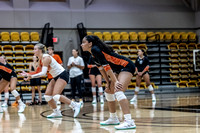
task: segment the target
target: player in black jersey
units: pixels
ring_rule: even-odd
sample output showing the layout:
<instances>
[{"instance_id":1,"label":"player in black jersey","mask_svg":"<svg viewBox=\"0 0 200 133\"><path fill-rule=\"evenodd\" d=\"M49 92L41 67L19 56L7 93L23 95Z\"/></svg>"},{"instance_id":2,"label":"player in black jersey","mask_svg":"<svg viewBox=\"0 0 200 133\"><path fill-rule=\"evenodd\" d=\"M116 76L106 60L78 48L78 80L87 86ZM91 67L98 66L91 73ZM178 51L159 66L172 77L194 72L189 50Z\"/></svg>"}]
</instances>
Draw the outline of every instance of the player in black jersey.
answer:
<instances>
[{"instance_id":1,"label":"player in black jersey","mask_svg":"<svg viewBox=\"0 0 200 133\"><path fill-rule=\"evenodd\" d=\"M115 125L120 123L116 114L115 102L115 98L116 98L120 105L125 118L124 123L121 124L117 126L115 126L115 129L132 129L136 128L134 121L131 117L128 100L124 94L124 91L126 91L135 71L135 66L133 62L129 59L123 56L119 55L113 51L112 47L109 46L105 44L96 36L87 36L83 38L81 48L82 46L83 51L87 51L90 52L96 65L97 65L106 82L105 96L108 102L108 105L110 114L110 118L107 120L100 123L102 125Z\"/></svg>"},{"instance_id":2,"label":"player in black jersey","mask_svg":"<svg viewBox=\"0 0 200 133\"><path fill-rule=\"evenodd\" d=\"M0 92L2 92L5 88L10 83L11 92L15 97L19 104L19 108L18 112L20 113L24 112L24 110L26 106L22 101L19 94L16 90L17 79L17 75L16 75L15 71L11 65L6 62L6 60L5 56L1 56L0 59L0 74L2 78L0 82Z\"/></svg>"},{"instance_id":3,"label":"player in black jersey","mask_svg":"<svg viewBox=\"0 0 200 133\"><path fill-rule=\"evenodd\" d=\"M135 93L134 97L129 101L132 102L136 102L137 100L137 96L140 88L140 84L142 80L142 77L146 83L146 86L147 84L149 90L152 95L152 102L156 102L156 98L153 90L154 90L151 84L150 80L149 71L148 73L149 69L149 60L146 55L145 51L143 49L139 49L138 52L138 56L135 62L136 68L136 84Z\"/></svg>"},{"instance_id":4,"label":"player in black jersey","mask_svg":"<svg viewBox=\"0 0 200 133\"><path fill-rule=\"evenodd\" d=\"M93 60L92 57L90 57L88 66L89 70L89 77L91 81L91 88L93 96L93 99L92 104L96 104L97 103L96 94L96 85L95 81L97 81L98 90L100 98L100 103L103 104L104 104L103 93L102 82L102 78L101 74L98 69Z\"/></svg>"}]
</instances>

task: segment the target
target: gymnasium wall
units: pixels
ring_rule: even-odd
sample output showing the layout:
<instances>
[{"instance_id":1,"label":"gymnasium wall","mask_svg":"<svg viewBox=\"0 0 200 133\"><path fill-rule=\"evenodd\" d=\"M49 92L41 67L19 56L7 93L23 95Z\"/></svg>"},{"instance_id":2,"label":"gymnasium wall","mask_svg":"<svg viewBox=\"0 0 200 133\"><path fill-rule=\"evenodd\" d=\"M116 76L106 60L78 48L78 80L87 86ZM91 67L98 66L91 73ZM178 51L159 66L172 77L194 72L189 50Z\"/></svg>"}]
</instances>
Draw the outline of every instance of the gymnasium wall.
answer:
<instances>
[{"instance_id":1,"label":"gymnasium wall","mask_svg":"<svg viewBox=\"0 0 200 133\"><path fill-rule=\"evenodd\" d=\"M78 6L82 0L77 0L70 3L70 0L67 2L27 2L27 0L11 0L10 2L2 1L0 3L0 28L42 28L45 23L50 22L54 28L76 28L76 24L82 21L87 28L192 28L199 25L199 13L196 14L186 7L182 2L182 0L138 0L96 0L90 5L83 8L82 6ZM54 35L59 37L59 44L55 44L55 51L63 51L64 61L65 66L66 66L68 58L71 54L71 49L74 48L78 48L78 42L77 35L75 30L60 30L58 29L54 31ZM64 52L69 50L70 52Z\"/></svg>"}]
</instances>

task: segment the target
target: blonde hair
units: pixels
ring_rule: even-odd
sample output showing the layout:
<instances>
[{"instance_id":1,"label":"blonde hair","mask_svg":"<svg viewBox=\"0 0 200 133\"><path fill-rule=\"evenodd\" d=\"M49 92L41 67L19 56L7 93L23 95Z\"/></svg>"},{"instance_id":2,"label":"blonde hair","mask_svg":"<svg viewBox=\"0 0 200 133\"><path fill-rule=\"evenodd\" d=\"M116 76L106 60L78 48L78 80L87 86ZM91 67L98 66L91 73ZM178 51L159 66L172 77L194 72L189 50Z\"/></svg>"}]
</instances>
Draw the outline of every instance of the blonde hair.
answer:
<instances>
[{"instance_id":1,"label":"blonde hair","mask_svg":"<svg viewBox=\"0 0 200 133\"><path fill-rule=\"evenodd\" d=\"M39 44L34 45L38 47L38 49L42 50L42 53L46 53L46 46L44 44L40 43L37 43Z\"/></svg>"}]
</instances>

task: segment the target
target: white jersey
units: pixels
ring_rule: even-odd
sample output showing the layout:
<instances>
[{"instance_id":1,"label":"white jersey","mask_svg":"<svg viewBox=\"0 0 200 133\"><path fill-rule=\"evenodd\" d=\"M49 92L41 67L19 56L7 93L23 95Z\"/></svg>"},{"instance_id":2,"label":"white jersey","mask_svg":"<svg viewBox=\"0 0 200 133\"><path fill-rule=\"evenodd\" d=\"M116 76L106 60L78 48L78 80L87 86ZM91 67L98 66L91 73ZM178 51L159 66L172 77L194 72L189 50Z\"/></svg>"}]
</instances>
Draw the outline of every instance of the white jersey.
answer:
<instances>
[{"instance_id":1,"label":"white jersey","mask_svg":"<svg viewBox=\"0 0 200 133\"><path fill-rule=\"evenodd\" d=\"M60 74L65 70L53 57L48 54L43 54L43 57L45 57L49 56L51 59L50 67L48 67L49 72L52 76L54 78L58 76Z\"/></svg>"}]
</instances>

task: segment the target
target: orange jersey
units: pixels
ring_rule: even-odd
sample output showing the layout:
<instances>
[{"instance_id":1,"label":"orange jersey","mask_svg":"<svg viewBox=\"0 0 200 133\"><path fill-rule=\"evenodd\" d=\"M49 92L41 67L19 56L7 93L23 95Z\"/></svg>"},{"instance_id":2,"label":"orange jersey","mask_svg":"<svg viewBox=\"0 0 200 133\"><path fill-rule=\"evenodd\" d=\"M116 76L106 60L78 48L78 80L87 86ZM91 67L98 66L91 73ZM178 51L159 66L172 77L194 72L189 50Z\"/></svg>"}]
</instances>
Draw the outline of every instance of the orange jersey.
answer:
<instances>
[{"instance_id":1,"label":"orange jersey","mask_svg":"<svg viewBox=\"0 0 200 133\"><path fill-rule=\"evenodd\" d=\"M59 55L55 54L52 56L59 64L62 64L62 61ZM52 79L53 78L51 74L49 73L47 73L47 77L48 79Z\"/></svg>"}]
</instances>

